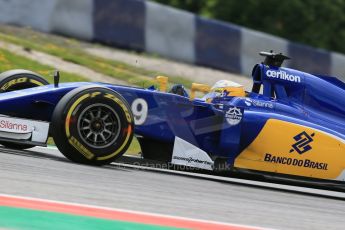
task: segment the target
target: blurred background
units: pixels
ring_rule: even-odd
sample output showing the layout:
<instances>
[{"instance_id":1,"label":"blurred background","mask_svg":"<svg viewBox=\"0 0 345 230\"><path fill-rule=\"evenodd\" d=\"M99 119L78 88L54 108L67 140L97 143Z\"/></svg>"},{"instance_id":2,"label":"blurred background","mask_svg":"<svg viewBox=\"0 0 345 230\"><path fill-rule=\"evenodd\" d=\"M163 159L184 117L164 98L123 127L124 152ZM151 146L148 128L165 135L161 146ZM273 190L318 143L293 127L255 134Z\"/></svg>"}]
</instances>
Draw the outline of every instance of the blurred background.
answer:
<instances>
[{"instance_id":1,"label":"blurred background","mask_svg":"<svg viewBox=\"0 0 345 230\"><path fill-rule=\"evenodd\" d=\"M261 0L226 0L153 0L156 2L168 5L200 15L207 18L220 20L257 30L285 38L291 41L329 50L345 53L345 47L344 43L345 37L345 0L339 0L318 1L310 0L291 0L287 1L271 0L259 1Z\"/></svg>"},{"instance_id":2,"label":"blurred background","mask_svg":"<svg viewBox=\"0 0 345 230\"><path fill-rule=\"evenodd\" d=\"M250 77L252 67L262 59L257 52L271 50L284 53L292 58L285 66L316 74L331 75L344 79L345 73L345 44L345 0L328 0L323 1L303 0L280 1L276 0L154 0L72 0L0 0L1 5L0 12L0 38L5 42L15 43L29 50L44 52L70 62L130 84L141 85L152 80L153 75L162 74L170 76L173 81L182 81L186 83L197 81L211 84L210 77L214 80L228 78L248 84L244 77ZM40 62L36 56L32 60L61 69L61 65ZM73 74L83 75L83 70ZM63 35L49 37L50 34ZM0 66L1 72L5 68Z\"/></svg>"}]
</instances>

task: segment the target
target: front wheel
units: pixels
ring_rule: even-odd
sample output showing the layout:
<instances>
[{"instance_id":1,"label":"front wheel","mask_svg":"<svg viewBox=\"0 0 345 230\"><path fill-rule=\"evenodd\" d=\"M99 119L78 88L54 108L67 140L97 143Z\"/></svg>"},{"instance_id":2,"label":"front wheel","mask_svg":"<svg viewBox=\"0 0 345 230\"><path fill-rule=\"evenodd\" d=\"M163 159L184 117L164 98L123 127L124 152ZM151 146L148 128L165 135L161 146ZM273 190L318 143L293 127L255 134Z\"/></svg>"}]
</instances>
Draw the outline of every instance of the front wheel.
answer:
<instances>
[{"instance_id":1,"label":"front wheel","mask_svg":"<svg viewBox=\"0 0 345 230\"><path fill-rule=\"evenodd\" d=\"M79 163L95 165L102 165L110 163L123 154L128 148L132 140L134 128L133 117L129 106L124 98L119 94L112 90L102 87L87 86L75 89L64 96L57 105L53 113L51 130L51 134L59 150L70 160Z\"/></svg>"},{"instance_id":2,"label":"front wheel","mask_svg":"<svg viewBox=\"0 0 345 230\"><path fill-rule=\"evenodd\" d=\"M31 88L40 86L47 85L49 84L47 80L46 80L40 75L34 72L28 70L18 69L14 69L16 70L12 70L6 71L0 74L0 93Z\"/></svg>"},{"instance_id":3,"label":"front wheel","mask_svg":"<svg viewBox=\"0 0 345 230\"><path fill-rule=\"evenodd\" d=\"M46 80L40 75L34 72L27 70L19 69L16 69L12 70L6 71L0 74L0 93L10 92L13 91L25 89L32 88L49 84L47 80ZM0 144L8 148L20 150L26 149L34 147L34 145L26 144L15 143L4 141L0 141Z\"/></svg>"}]
</instances>

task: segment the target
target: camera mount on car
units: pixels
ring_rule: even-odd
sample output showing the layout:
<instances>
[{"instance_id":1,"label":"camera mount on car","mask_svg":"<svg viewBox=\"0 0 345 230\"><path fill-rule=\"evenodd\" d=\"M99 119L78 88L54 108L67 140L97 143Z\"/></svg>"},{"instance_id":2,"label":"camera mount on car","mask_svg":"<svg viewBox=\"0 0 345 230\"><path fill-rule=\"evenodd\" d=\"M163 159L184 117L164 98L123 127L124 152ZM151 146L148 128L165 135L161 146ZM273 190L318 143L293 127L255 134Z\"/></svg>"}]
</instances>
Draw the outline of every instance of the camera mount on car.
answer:
<instances>
[{"instance_id":1,"label":"camera mount on car","mask_svg":"<svg viewBox=\"0 0 345 230\"><path fill-rule=\"evenodd\" d=\"M286 56L281 53L278 54L273 52L273 50L272 50L269 52L261 51L259 54L266 57L263 63L263 64L271 66L281 67L281 66L284 61L285 60L290 59L290 58Z\"/></svg>"}]
</instances>

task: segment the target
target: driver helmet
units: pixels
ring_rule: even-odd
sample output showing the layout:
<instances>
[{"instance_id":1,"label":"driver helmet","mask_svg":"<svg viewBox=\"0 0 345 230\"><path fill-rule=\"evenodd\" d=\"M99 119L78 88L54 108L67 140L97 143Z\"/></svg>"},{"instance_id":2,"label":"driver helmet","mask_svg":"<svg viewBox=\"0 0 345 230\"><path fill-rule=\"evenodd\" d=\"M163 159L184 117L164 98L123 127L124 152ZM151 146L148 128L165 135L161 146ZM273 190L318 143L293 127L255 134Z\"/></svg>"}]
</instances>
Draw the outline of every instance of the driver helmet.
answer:
<instances>
[{"instance_id":1,"label":"driver helmet","mask_svg":"<svg viewBox=\"0 0 345 230\"><path fill-rule=\"evenodd\" d=\"M235 82L228 80L219 80L221 81L217 81L211 88L211 89L210 93L206 94L203 99L208 102L210 102L213 98L218 97L222 97L226 96L233 97L245 97L245 93L244 86Z\"/></svg>"}]
</instances>

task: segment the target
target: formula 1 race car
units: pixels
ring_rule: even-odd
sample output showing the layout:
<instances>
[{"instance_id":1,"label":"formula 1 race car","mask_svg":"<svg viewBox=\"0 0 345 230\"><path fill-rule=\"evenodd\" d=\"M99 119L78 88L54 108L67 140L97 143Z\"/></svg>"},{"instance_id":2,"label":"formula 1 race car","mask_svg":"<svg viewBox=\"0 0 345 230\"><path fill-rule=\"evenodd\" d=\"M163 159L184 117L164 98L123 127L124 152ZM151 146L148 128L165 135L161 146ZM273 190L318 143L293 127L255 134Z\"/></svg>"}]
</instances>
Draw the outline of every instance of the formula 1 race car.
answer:
<instances>
[{"instance_id":1,"label":"formula 1 race car","mask_svg":"<svg viewBox=\"0 0 345 230\"><path fill-rule=\"evenodd\" d=\"M214 87L193 83L189 96L183 86L177 84L167 93L167 78L158 76L159 88L140 88L102 83L79 82L73 83L59 83L58 73L54 78L54 84L50 84L38 74L24 70L12 70L0 74L0 143L6 147L23 149L38 145L45 146L48 136L52 136L59 150L70 160L79 163L98 165L108 164L125 153L135 134L139 141L144 158L157 160L174 164L212 170L223 161L230 169L241 169L292 175L317 179L345 181L345 83L333 77L314 75L280 66L287 56L270 52L260 52L265 58L264 63L255 65L252 72L253 82L252 92L245 92L243 87L230 81L220 81ZM207 94L201 98L194 98L197 90Z\"/></svg>"}]
</instances>

